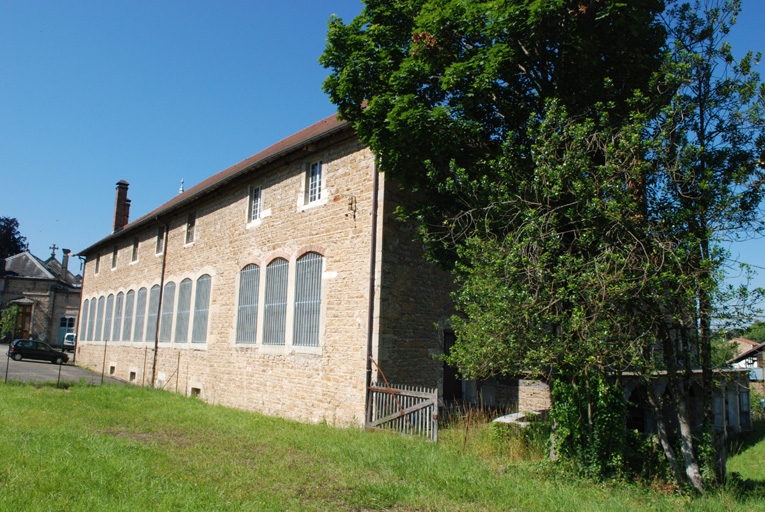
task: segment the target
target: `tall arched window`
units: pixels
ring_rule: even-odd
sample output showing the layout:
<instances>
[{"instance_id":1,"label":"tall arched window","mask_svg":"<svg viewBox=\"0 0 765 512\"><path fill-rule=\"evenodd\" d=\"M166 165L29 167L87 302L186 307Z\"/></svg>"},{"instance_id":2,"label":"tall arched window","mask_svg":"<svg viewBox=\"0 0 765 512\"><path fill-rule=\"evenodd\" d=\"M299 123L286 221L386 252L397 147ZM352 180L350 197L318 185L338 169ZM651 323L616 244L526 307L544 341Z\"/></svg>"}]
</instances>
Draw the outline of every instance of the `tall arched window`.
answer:
<instances>
[{"instance_id":1,"label":"tall arched window","mask_svg":"<svg viewBox=\"0 0 765 512\"><path fill-rule=\"evenodd\" d=\"M264 310L264 321L263 344L274 345L285 345L286 316L288 276L288 261L282 258L277 258L267 265L266 272Z\"/></svg>"},{"instance_id":2,"label":"tall arched window","mask_svg":"<svg viewBox=\"0 0 765 512\"><path fill-rule=\"evenodd\" d=\"M94 340L98 341L102 340L102 333L103 319L105 304L105 298L106 297L102 296L98 298L97 306L96 327L94 336L95 336Z\"/></svg>"},{"instance_id":3,"label":"tall arched window","mask_svg":"<svg viewBox=\"0 0 765 512\"><path fill-rule=\"evenodd\" d=\"M112 339L116 341L120 339L120 335L122 324L122 315L124 299L124 292L119 292L116 297L114 319Z\"/></svg>"},{"instance_id":4,"label":"tall arched window","mask_svg":"<svg viewBox=\"0 0 765 512\"><path fill-rule=\"evenodd\" d=\"M196 285L196 292L194 306L194 315L192 335L192 342L202 343L206 342L208 318L209 314L209 308L211 284L211 277L206 274L198 278Z\"/></svg>"},{"instance_id":5,"label":"tall arched window","mask_svg":"<svg viewBox=\"0 0 765 512\"><path fill-rule=\"evenodd\" d=\"M110 338L111 332L111 325L114 303L114 295L110 294L106 300L106 307L104 321L103 334L103 338L106 340L113 339L115 338Z\"/></svg>"},{"instance_id":6,"label":"tall arched window","mask_svg":"<svg viewBox=\"0 0 765 512\"><path fill-rule=\"evenodd\" d=\"M157 327L160 293L160 285L153 285L149 294L149 301L146 331L146 341L155 341L157 332Z\"/></svg>"},{"instance_id":7,"label":"tall arched window","mask_svg":"<svg viewBox=\"0 0 765 512\"><path fill-rule=\"evenodd\" d=\"M83 303L82 310L80 330L80 340L87 340L87 328L88 322L89 304L89 300L85 299Z\"/></svg>"},{"instance_id":8,"label":"tall arched window","mask_svg":"<svg viewBox=\"0 0 765 512\"><path fill-rule=\"evenodd\" d=\"M144 323L146 311L147 289L143 287L139 289L136 297L135 316L135 325L133 335L133 341L142 341L143 339Z\"/></svg>"},{"instance_id":9,"label":"tall arched window","mask_svg":"<svg viewBox=\"0 0 765 512\"><path fill-rule=\"evenodd\" d=\"M95 297L90 300L90 307L88 325L88 340L94 341L94 332L96 312L96 299Z\"/></svg>"},{"instance_id":10,"label":"tall arched window","mask_svg":"<svg viewBox=\"0 0 765 512\"><path fill-rule=\"evenodd\" d=\"M240 281L238 301L238 307L236 339L237 343L255 343L257 334L258 299L259 295L260 267L254 264L251 264L244 267L240 272Z\"/></svg>"},{"instance_id":11,"label":"tall arched window","mask_svg":"<svg viewBox=\"0 0 765 512\"><path fill-rule=\"evenodd\" d=\"M178 287L178 302L176 314L176 324L174 342L188 342L188 332L191 304L192 281L188 278L181 281Z\"/></svg>"},{"instance_id":12,"label":"tall arched window","mask_svg":"<svg viewBox=\"0 0 765 512\"><path fill-rule=\"evenodd\" d=\"M130 341L131 337L133 318L133 313L135 293L132 289L126 293L124 316L123 328L122 337L122 341Z\"/></svg>"},{"instance_id":13,"label":"tall arched window","mask_svg":"<svg viewBox=\"0 0 765 512\"><path fill-rule=\"evenodd\" d=\"M175 299L175 289L176 287L174 282L169 282L165 285L163 295L160 328L159 341L166 342L171 341L172 327L172 321Z\"/></svg>"},{"instance_id":14,"label":"tall arched window","mask_svg":"<svg viewBox=\"0 0 765 512\"><path fill-rule=\"evenodd\" d=\"M302 346L319 346L320 309L321 305L321 288L323 259L322 255L310 251L296 261L295 287L294 327L293 334L293 345Z\"/></svg>"}]
</instances>

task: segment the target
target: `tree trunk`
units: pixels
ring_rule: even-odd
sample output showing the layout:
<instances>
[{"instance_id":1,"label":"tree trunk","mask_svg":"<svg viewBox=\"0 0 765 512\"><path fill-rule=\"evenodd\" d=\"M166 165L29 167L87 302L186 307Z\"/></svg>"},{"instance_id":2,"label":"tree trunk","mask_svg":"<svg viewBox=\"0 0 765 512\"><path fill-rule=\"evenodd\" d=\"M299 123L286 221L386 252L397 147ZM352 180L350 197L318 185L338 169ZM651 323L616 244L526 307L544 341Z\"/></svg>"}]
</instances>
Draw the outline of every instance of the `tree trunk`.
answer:
<instances>
[{"instance_id":1,"label":"tree trunk","mask_svg":"<svg viewBox=\"0 0 765 512\"><path fill-rule=\"evenodd\" d=\"M678 464L676 455L670 441L667 427L663 415L659 397L656 396L653 381L648 380L646 386L648 391L647 396L656 422L657 432L665 457L671 468L677 482L679 486L683 486L685 479Z\"/></svg>"},{"instance_id":2,"label":"tree trunk","mask_svg":"<svg viewBox=\"0 0 765 512\"><path fill-rule=\"evenodd\" d=\"M677 417L680 429L681 439L681 451L683 458L687 480L696 491L703 494L704 490L704 486L699 467L694 451L692 435L692 427L690 423L687 398L681 387L680 383L675 381L672 387L672 393L675 405Z\"/></svg>"}]
</instances>

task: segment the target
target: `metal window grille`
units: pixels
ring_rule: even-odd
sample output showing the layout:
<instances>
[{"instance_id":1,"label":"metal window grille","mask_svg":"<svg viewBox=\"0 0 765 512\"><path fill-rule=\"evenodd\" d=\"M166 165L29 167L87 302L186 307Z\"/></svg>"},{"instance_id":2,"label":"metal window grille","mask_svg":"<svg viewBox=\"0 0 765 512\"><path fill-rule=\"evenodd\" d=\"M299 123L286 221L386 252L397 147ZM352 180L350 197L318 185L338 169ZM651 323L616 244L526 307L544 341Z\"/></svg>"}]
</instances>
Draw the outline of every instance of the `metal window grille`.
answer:
<instances>
[{"instance_id":1,"label":"metal window grille","mask_svg":"<svg viewBox=\"0 0 765 512\"><path fill-rule=\"evenodd\" d=\"M249 220L250 222L260 218L261 204L261 187L252 187L250 195L250 216Z\"/></svg>"},{"instance_id":2,"label":"metal window grille","mask_svg":"<svg viewBox=\"0 0 765 512\"><path fill-rule=\"evenodd\" d=\"M187 218L186 235L186 244L192 243L194 240L195 225L196 217L196 213L190 213Z\"/></svg>"},{"instance_id":3,"label":"metal window grille","mask_svg":"<svg viewBox=\"0 0 765 512\"><path fill-rule=\"evenodd\" d=\"M133 312L135 292L131 290L126 293L124 316L123 324L122 341L130 341L131 335L131 331L133 320Z\"/></svg>"},{"instance_id":4,"label":"metal window grille","mask_svg":"<svg viewBox=\"0 0 765 512\"><path fill-rule=\"evenodd\" d=\"M176 287L174 282L168 282L165 286L164 291L162 305L159 341L167 342L171 341L172 327L172 321L175 298L175 289Z\"/></svg>"},{"instance_id":5,"label":"metal window grille","mask_svg":"<svg viewBox=\"0 0 765 512\"><path fill-rule=\"evenodd\" d=\"M286 318L288 275L288 261L278 257L266 267L266 285L264 307L264 321L263 344L278 345L285 345Z\"/></svg>"},{"instance_id":6,"label":"metal window grille","mask_svg":"<svg viewBox=\"0 0 765 512\"><path fill-rule=\"evenodd\" d=\"M257 334L257 324L260 272L260 266L251 264L244 267L240 272L240 281L238 307L237 330L236 341L239 343L255 343Z\"/></svg>"},{"instance_id":7,"label":"metal window grille","mask_svg":"<svg viewBox=\"0 0 765 512\"><path fill-rule=\"evenodd\" d=\"M113 329L112 340L120 340L120 332L122 324L122 311L124 299L124 294L121 292L116 295L115 309Z\"/></svg>"},{"instance_id":8,"label":"metal window grille","mask_svg":"<svg viewBox=\"0 0 765 512\"><path fill-rule=\"evenodd\" d=\"M154 285L151 289L149 295L149 302L147 318L146 335L145 341L155 341L157 330L157 323L159 307L160 289L160 285Z\"/></svg>"},{"instance_id":9,"label":"metal window grille","mask_svg":"<svg viewBox=\"0 0 765 512\"><path fill-rule=\"evenodd\" d=\"M321 197L321 189L322 167L322 162L318 161L310 164L308 182L308 202L318 201Z\"/></svg>"},{"instance_id":10,"label":"metal window grille","mask_svg":"<svg viewBox=\"0 0 765 512\"><path fill-rule=\"evenodd\" d=\"M114 295L110 294L106 300L106 307L104 321L103 334L103 338L106 340L111 339L109 338L111 331L111 323L113 311L114 303Z\"/></svg>"},{"instance_id":11,"label":"metal window grille","mask_svg":"<svg viewBox=\"0 0 765 512\"><path fill-rule=\"evenodd\" d=\"M158 254L162 253L164 249L164 245L165 227L159 227L157 232L156 243L155 253Z\"/></svg>"},{"instance_id":12,"label":"metal window grille","mask_svg":"<svg viewBox=\"0 0 765 512\"><path fill-rule=\"evenodd\" d=\"M90 302L90 306L88 326L88 334L87 339L91 341L95 339L93 337L95 324L96 310L96 299L92 298Z\"/></svg>"},{"instance_id":13,"label":"metal window grille","mask_svg":"<svg viewBox=\"0 0 765 512\"><path fill-rule=\"evenodd\" d=\"M293 345L304 346L319 346L319 332L321 297L321 288L323 257L317 253L308 253L296 261L296 265Z\"/></svg>"},{"instance_id":14,"label":"metal window grille","mask_svg":"<svg viewBox=\"0 0 765 512\"><path fill-rule=\"evenodd\" d=\"M83 303L82 309L81 322L81 327L80 338L85 341L87 338L88 314L89 310L89 300L85 299Z\"/></svg>"},{"instance_id":15,"label":"metal window grille","mask_svg":"<svg viewBox=\"0 0 765 512\"><path fill-rule=\"evenodd\" d=\"M189 278L182 280L178 287L178 306L176 312L176 317L175 342L184 342L188 341L188 330L190 313L191 301L192 282Z\"/></svg>"},{"instance_id":16,"label":"metal window grille","mask_svg":"<svg viewBox=\"0 0 765 512\"><path fill-rule=\"evenodd\" d=\"M135 309L135 325L133 335L133 342L141 342L143 338L144 324L146 311L147 289L143 286L137 293Z\"/></svg>"},{"instance_id":17,"label":"metal window grille","mask_svg":"<svg viewBox=\"0 0 765 512\"><path fill-rule=\"evenodd\" d=\"M101 296L98 300L97 307L96 327L94 340L98 341L102 340L102 333L103 319L105 304L105 297Z\"/></svg>"},{"instance_id":18,"label":"metal window grille","mask_svg":"<svg viewBox=\"0 0 765 512\"><path fill-rule=\"evenodd\" d=\"M206 342L207 328L208 321L211 283L211 277L208 275L204 275L197 279L196 288L196 292L194 306L194 314L192 336L191 342Z\"/></svg>"}]
</instances>

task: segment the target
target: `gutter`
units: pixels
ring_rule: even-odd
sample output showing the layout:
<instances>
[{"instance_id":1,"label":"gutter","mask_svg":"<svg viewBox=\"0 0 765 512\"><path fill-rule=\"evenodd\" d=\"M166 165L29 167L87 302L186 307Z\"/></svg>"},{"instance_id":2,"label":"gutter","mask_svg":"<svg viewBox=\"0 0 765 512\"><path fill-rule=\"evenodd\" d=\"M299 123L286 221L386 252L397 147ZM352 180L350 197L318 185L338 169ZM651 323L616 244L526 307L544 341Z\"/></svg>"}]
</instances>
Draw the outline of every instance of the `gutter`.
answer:
<instances>
[{"instance_id":1,"label":"gutter","mask_svg":"<svg viewBox=\"0 0 765 512\"><path fill-rule=\"evenodd\" d=\"M166 260L169 237L169 224L160 222L158 217L155 217L156 222L163 225L165 229L164 236L162 262L160 281L159 287L160 285L159 299L157 307L157 314L155 328L154 351L152 365L152 374L151 385L154 389L156 381L156 369L158 353L159 333L162 306L164 290L164 282L166 266Z\"/></svg>"},{"instance_id":2,"label":"gutter","mask_svg":"<svg viewBox=\"0 0 765 512\"><path fill-rule=\"evenodd\" d=\"M373 186L371 232L370 245L370 262L369 289L367 343L366 357L365 386L365 402L364 406L365 416L365 426L368 421L368 412L370 397L369 389L371 384L372 369L374 309L375 303L377 232L378 200L379 190L379 174L377 160L376 158L373 167Z\"/></svg>"}]
</instances>

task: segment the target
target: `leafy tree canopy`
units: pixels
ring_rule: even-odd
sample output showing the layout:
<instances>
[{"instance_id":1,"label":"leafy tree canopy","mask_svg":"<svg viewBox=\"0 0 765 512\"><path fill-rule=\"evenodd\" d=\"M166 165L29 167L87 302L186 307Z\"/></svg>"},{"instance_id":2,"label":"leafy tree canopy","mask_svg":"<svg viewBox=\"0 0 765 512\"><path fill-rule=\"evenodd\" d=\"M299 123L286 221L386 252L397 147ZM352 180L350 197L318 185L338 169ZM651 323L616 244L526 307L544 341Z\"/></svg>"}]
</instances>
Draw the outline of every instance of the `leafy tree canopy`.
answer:
<instances>
[{"instance_id":1,"label":"leafy tree canopy","mask_svg":"<svg viewBox=\"0 0 765 512\"><path fill-rule=\"evenodd\" d=\"M27 250L28 246L26 237L22 236L18 229L19 225L17 219L8 217L0 217L0 258L6 258Z\"/></svg>"},{"instance_id":2,"label":"leafy tree canopy","mask_svg":"<svg viewBox=\"0 0 765 512\"><path fill-rule=\"evenodd\" d=\"M423 192L424 201L410 209L411 218L419 220L425 241L430 241L431 255L443 262L454 261L444 224L451 215L470 207L447 185L466 178L495 180L496 162L511 145L520 170L528 176L533 170L528 124L540 119L546 102L553 98L571 115L593 114L596 105L610 103L615 121L628 110L626 101L636 89L645 89L661 61L665 30L656 17L664 8L661 0L637 0L629 2L585 0L506 1L440 0L368 0L362 13L347 25L337 17L330 21L327 47L319 62L333 71L323 85L342 116L353 124L362 142L369 145L382 162L384 170L410 189ZM480 201L491 203L491 194Z\"/></svg>"}]
</instances>

